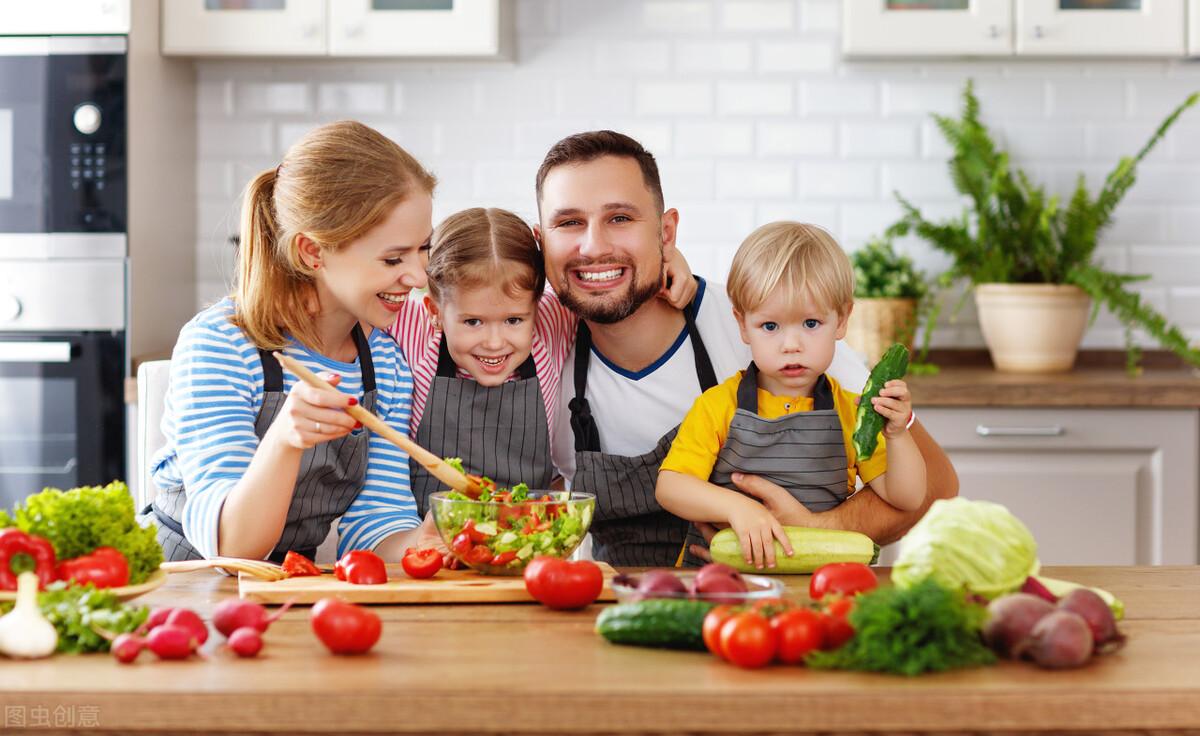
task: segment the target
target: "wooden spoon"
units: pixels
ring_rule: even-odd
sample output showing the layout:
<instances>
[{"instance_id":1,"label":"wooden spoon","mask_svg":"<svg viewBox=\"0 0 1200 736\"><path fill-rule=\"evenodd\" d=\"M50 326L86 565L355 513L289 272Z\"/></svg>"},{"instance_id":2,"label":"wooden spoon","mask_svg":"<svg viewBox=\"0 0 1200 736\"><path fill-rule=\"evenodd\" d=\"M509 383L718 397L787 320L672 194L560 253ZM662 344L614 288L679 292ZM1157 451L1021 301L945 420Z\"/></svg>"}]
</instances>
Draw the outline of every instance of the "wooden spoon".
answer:
<instances>
[{"instance_id":1,"label":"wooden spoon","mask_svg":"<svg viewBox=\"0 0 1200 736\"><path fill-rule=\"evenodd\" d=\"M415 443L402 433L395 430L373 413L356 404L344 408L348 413L365 426L404 450L434 476L452 489L477 499L482 492L482 488L477 480L461 472L437 456ZM271 353L283 367L306 383L317 388L338 391L332 385L298 362L279 352Z\"/></svg>"}]
</instances>

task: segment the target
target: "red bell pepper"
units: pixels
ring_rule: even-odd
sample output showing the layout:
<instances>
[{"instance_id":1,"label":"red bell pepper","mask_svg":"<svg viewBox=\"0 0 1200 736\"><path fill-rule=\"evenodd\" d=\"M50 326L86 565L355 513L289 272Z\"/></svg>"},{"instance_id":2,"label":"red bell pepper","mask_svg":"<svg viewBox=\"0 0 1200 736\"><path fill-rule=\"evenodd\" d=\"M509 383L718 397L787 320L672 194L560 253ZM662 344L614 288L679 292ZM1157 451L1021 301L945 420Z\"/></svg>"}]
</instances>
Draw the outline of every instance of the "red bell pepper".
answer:
<instances>
[{"instance_id":1,"label":"red bell pepper","mask_svg":"<svg viewBox=\"0 0 1200 736\"><path fill-rule=\"evenodd\" d=\"M15 528L0 530L0 590L17 590L17 577L11 567L12 558L19 554L25 554L32 558L35 566L34 571L38 578L40 589L57 579L55 554L52 544L46 539L40 536L27 534Z\"/></svg>"},{"instance_id":2,"label":"red bell pepper","mask_svg":"<svg viewBox=\"0 0 1200 736\"><path fill-rule=\"evenodd\" d=\"M60 579L83 585L90 583L99 588L121 587L127 585L129 580L129 569L127 561L123 554L111 547L100 547L89 554L62 561L58 566L58 575Z\"/></svg>"}]
</instances>

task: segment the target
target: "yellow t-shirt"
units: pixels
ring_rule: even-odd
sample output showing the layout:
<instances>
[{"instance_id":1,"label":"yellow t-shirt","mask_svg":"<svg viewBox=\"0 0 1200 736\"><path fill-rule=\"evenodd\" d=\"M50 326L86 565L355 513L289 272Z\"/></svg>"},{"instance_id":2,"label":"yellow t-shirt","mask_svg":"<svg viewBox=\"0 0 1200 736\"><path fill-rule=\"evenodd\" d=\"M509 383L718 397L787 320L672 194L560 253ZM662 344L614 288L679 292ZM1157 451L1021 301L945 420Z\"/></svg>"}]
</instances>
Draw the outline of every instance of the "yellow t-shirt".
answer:
<instances>
[{"instance_id":1,"label":"yellow t-shirt","mask_svg":"<svg viewBox=\"0 0 1200 736\"><path fill-rule=\"evenodd\" d=\"M706 391L696 400L683 421L661 469L687 474L708 481L737 408L737 390L744 371L740 371L724 382ZM858 464L852 440L858 394L844 390L836 380L827 375L842 430L847 461L847 486L849 494L855 491L857 476L866 484L886 471L887 465L885 438L880 434L876 451L867 461ZM794 413L813 410L812 397L779 397L760 387L758 391L758 415L769 420Z\"/></svg>"}]
</instances>

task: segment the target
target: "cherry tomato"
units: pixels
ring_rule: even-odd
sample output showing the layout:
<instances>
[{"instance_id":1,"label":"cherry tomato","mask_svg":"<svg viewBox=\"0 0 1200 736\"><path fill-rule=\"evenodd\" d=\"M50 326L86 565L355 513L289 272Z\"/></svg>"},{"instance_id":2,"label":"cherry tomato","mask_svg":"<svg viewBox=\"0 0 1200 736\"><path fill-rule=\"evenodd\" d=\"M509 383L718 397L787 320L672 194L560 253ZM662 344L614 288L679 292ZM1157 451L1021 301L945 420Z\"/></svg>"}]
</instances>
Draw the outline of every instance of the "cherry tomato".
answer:
<instances>
[{"instance_id":1,"label":"cherry tomato","mask_svg":"<svg viewBox=\"0 0 1200 736\"><path fill-rule=\"evenodd\" d=\"M776 642L775 633L769 621L761 615L753 612L745 612L734 615L720 629L720 645L726 659L735 665L746 668L759 668L771 662L776 652Z\"/></svg>"},{"instance_id":2,"label":"cherry tomato","mask_svg":"<svg viewBox=\"0 0 1200 736\"><path fill-rule=\"evenodd\" d=\"M417 579L424 579L432 577L442 568L442 554L435 548L418 549L408 548L401 561L402 567L408 576Z\"/></svg>"},{"instance_id":3,"label":"cherry tomato","mask_svg":"<svg viewBox=\"0 0 1200 736\"><path fill-rule=\"evenodd\" d=\"M800 664L808 653L823 647L825 629L821 614L806 608L795 608L783 612L771 618L770 622L776 636L777 646L776 659L786 664Z\"/></svg>"},{"instance_id":4,"label":"cherry tomato","mask_svg":"<svg viewBox=\"0 0 1200 736\"><path fill-rule=\"evenodd\" d=\"M533 598L553 609L573 609L582 608L594 602L603 589L603 574L598 565L588 559L574 562L562 559L542 556L531 561L524 571L525 588Z\"/></svg>"},{"instance_id":5,"label":"cherry tomato","mask_svg":"<svg viewBox=\"0 0 1200 736\"><path fill-rule=\"evenodd\" d=\"M854 635L854 629L846 618L853 607L853 598L838 597L833 599L826 605L822 620L824 625L824 640L823 649L830 650L839 648Z\"/></svg>"},{"instance_id":6,"label":"cherry tomato","mask_svg":"<svg viewBox=\"0 0 1200 736\"><path fill-rule=\"evenodd\" d=\"M333 654L361 654L369 651L380 638L382 626L379 616L366 608L331 597L322 599L313 606L310 617L311 626L315 634Z\"/></svg>"},{"instance_id":7,"label":"cherry tomato","mask_svg":"<svg viewBox=\"0 0 1200 736\"><path fill-rule=\"evenodd\" d=\"M493 552L485 545L479 544L472 547L466 554L463 559L469 565L489 564L493 557Z\"/></svg>"},{"instance_id":8,"label":"cherry tomato","mask_svg":"<svg viewBox=\"0 0 1200 736\"><path fill-rule=\"evenodd\" d=\"M337 564L342 568L343 574L340 578L352 584L361 585L369 585L382 584L387 582L386 566L382 559L372 552L365 550L353 550L344 554Z\"/></svg>"},{"instance_id":9,"label":"cherry tomato","mask_svg":"<svg viewBox=\"0 0 1200 736\"><path fill-rule=\"evenodd\" d=\"M842 562L823 565L814 572L810 581L809 594L813 600L821 600L826 594L836 594L844 596L850 596L876 589L879 580L871 568L861 563Z\"/></svg>"},{"instance_id":10,"label":"cherry tomato","mask_svg":"<svg viewBox=\"0 0 1200 736\"><path fill-rule=\"evenodd\" d=\"M488 535L477 529L473 519L469 519L459 534L466 534L472 543L480 543L484 542L488 539Z\"/></svg>"},{"instance_id":11,"label":"cherry tomato","mask_svg":"<svg viewBox=\"0 0 1200 736\"><path fill-rule=\"evenodd\" d=\"M508 550L510 551L501 552L492 557L490 564L494 566L502 566L508 564L517 558L517 554L516 551Z\"/></svg>"},{"instance_id":12,"label":"cherry tomato","mask_svg":"<svg viewBox=\"0 0 1200 736\"><path fill-rule=\"evenodd\" d=\"M283 569L288 577L313 576L319 576L321 572L314 562L305 556L297 552L289 550L286 554L282 564Z\"/></svg>"},{"instance_id":13,"label":"cherry tomato","mask_svg":"<svg viewBox=\"0 0 1200 736\"><path fill-rule=\"evenodd\" d=\"M720 645L720 632L723 625L737 612L733 605L719 605L708 612L704 618L702 630L704 642L709 652L721 659L725 658Z\"/></svg>"},{"instance_id":14,"label":"cherry tomato","mask_svg":"<svg viewBox=\"0 0 1200 736\"><path fill-rule=\"evenodd\" d=\"M465 556L474 545L474 543L467 532L463 531L456 535L451 542L450 547L451 551L460 556Z\"/></svg>"}]
</instances>

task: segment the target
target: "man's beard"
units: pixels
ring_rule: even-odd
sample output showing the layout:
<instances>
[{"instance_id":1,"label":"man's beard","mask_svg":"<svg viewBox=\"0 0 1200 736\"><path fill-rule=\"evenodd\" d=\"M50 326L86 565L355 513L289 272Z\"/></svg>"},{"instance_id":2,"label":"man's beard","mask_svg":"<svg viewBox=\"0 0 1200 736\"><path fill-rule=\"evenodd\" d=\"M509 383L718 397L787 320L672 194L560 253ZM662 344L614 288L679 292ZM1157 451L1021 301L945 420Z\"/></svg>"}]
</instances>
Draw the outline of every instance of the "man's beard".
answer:
<instances>
[{"instance_id":1,"label":"man's beard","mask_svg":"<svg viewBox=\"0 0 1200 736\"><path fill-rule=\"evenodd\" d=\"M630 285L626 289L624 295L606 295L601 299L579 295L571 287L570 272L588 263L578 260L568 264L564 271L564 289L558 296L561 303L584 320L599 324L613 324L624 320L635 312L648 301L656 297L661 288L665 266L661 261L657 278L644 284L638 284L638 273L632 261L620 263L621 267L629 269L631 273Z\"/></svg>"}]
</instances>

